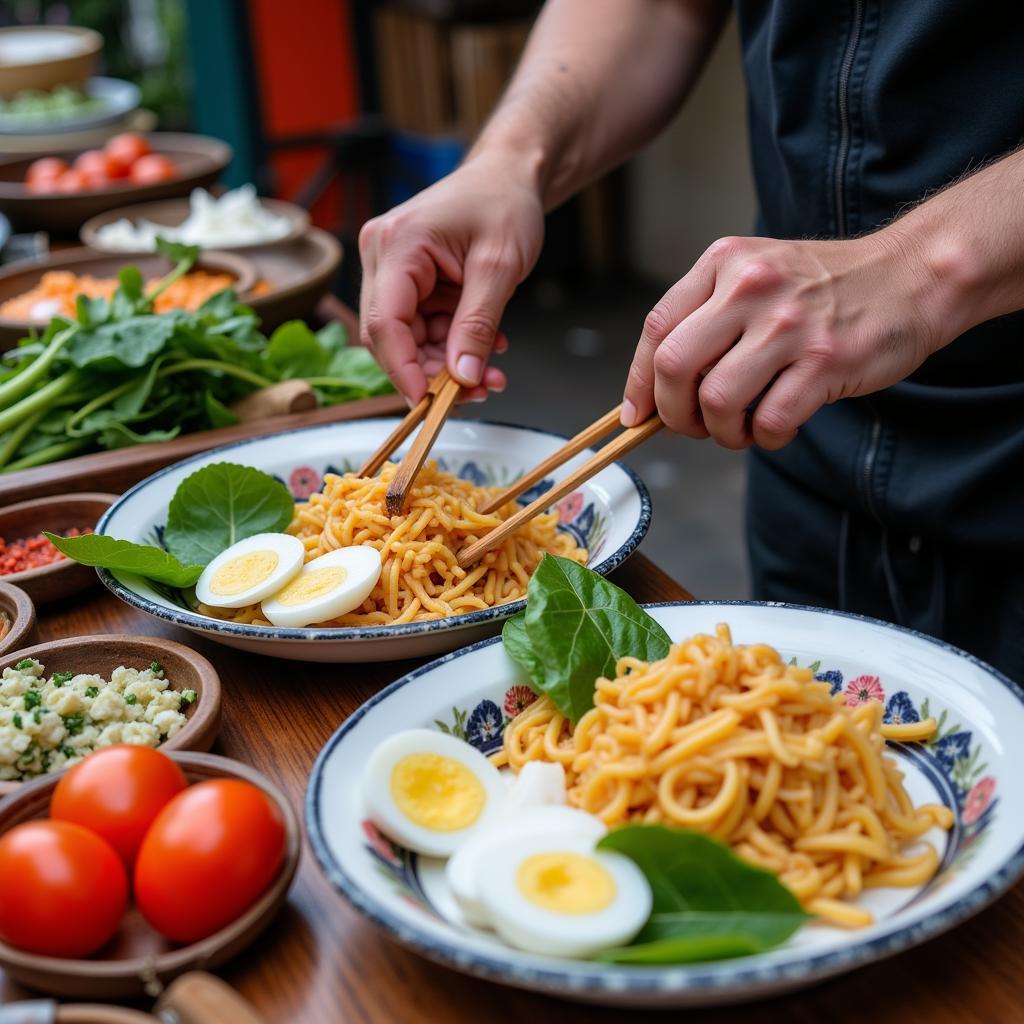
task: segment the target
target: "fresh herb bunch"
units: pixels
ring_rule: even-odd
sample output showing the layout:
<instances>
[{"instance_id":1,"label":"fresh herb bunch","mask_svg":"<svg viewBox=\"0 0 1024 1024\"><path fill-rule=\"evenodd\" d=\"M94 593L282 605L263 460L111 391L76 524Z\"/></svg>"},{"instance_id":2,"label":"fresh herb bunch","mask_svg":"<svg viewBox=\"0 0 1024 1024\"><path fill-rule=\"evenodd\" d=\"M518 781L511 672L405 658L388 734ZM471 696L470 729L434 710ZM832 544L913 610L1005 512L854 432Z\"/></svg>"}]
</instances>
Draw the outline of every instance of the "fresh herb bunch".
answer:
<instances>
[{"instance_id":1,"label":"fresh herb bunch","mask_svg":"<svg viewBox=\"0 0 1024 1024\"><path fill-rule=\"evenodd\" d=\"M335 404L391 391L390 383L365 349L348 346L345 329L337 322L315 333L301 321L286 322L268 338L259 331L259 318L228 289L212 297L196 311L174 310L158 314L153 311L154 300L195 265L200 249L158 240L158 250L174 262L174 269L147 291L139 270L128 266L119 273L119 288L110 301L79 296L75 320L54 318L41 338L29 337L4 356L0 376L0 473L44 464L88 451L170 439L182 433L238 423L229 405L252 392L286 379L306 379L314 389L321 404Z\"/></svg>"}]
</instances>

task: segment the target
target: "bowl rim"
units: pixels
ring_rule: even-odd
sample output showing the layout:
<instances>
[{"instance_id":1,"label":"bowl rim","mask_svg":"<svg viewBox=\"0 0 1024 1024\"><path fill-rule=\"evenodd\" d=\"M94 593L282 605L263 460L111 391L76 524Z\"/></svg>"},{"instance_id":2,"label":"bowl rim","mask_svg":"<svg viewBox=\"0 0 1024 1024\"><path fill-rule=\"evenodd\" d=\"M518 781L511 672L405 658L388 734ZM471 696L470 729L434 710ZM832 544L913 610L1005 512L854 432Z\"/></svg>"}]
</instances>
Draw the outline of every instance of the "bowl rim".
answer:
<instances>
[{"instance_id":1,"label":"bowl rim","mask_svg":"<svg viewBox=\"0 0 1024 1024\"><path fill-rule=\"evenodd\" d=\"M160 953L111 960L55 957L25 952L0 941L0 966L21 971L46 972L94 981L103 980L144 979L151 971L159 975L180 971L191 963L201 964L224 948L232 946L248 929L271 915L290 887L299 866L303 843L303 835L300 820L286 793L265 774L247 763L220 755L185 751L173 751L169 754L187 774L190 768L198 770L204 778L239 778L259 787L279 808L285 823L286 842L283 862L276 878L255 903L234 920L206 938ZM56 785L61 773L53 773L32 781L0 802L0 810L31 799L36 792Z\"/></svg>"},{"instance_id":2,"label":"bowl rim","mask_svg":"<svg viewBox=\"0 0 1024 1024\"><path fill-rule=\"evenodd\" d=\"M808 955L795 964L744 967L742 959L644 967L600 963L588 974L559 971L556 958L549 958L553 966L536 967L512 966L496 954L463 950L399 918L364 891L333 854L324 838L319 803L325 764L336 747L372 708L420 677L449 662L500 642L501 637L491 637L444 655L412 670L366 700L340 724L319 752L310 773L303 804L307 838L319 868L327 882L359 912L393 940L432 961L476 977L570 997L586 990L590 1002L595 995L638 997L703 992L713 997L745 984L752 986L749 998L759 994L759 987L782 983L789 988L819 980L905 951L960 925L1006 892L1024 873L1024 843L1008 855L1000 867L950 906L935 910L922 919L854 946ZM954 645L914 629L856 613L785 602L742 600L696 600L643 603L642 608L750 606L827 615L867 623L914 637L971 662L1004 687L1024 706L1024 688L988 663Z\"/></svg>"},{"instance_id":3,"label":"bowl rim","mask_svg":"<svg viewBox=\"0 0 1024 1024\"><path fill-rule=\"evenodd\" d=\"M29 594L17 585L0 578L0 609L7 610L3 606L5 601L14 606L14 616L9 632L0 641L0 659L9 651L17 650L28 636L30 636L36 624L36 611L34 602Z\"/></svg>"},{"instance_id":4,"label":"bowl rim","mask_svg":"<svg viewBox=\"0 0 1024 1024\"><path fill-rule=\"evenodd\" d=\"M34 25L12 25L0 27L0 36L6 35L27 34L33 32L76 36L81 42L82 46L73 53L42 59L15 61L4 65L5 68L16 69L29 67L57 65L70 60L78 60L84 57L98 55L103 47L103 37L99 32L86 26L72 25L36 24Z\"/></svg>"},{"instance_id":5,"label":"bowl rim","mask_svg":"<svg viewBox=\"0 0 1024 1024\"><path fill-rule=\"evenodd\" d=\"M416 636L444 630L459 630L510 617L526 606L524 599L445 618L397 625L333 627L320 629L268 627L222 621L195 613L169 609L135 593L117 580L108 569L97 569L100 580L117 597L128 605L183 627L209 633L260 640L313 641L365 641ZM637 523L623 544L592 568L601 575L607 575L623 563L637 548L648 531L652 516L652 504L649 492L637 473L621 460L611 464L625 473L640 502L640 511ZM201 452L161 469L128 489L105 512L95 527L96 533L103 533L110 518L120 505L141 489L168 473L215 454L232 452L256 442L268 440L267 436L245 439L223 448ZM541 428L493 420L460 417L456 422L508 428L539 434L559 440L568 440L567 436ZM375 417L351 422L361 424L394 423L397 417ZM295 428L275 434L276 438L323 428L323 426Z\"/></svg>"}]
</instances>

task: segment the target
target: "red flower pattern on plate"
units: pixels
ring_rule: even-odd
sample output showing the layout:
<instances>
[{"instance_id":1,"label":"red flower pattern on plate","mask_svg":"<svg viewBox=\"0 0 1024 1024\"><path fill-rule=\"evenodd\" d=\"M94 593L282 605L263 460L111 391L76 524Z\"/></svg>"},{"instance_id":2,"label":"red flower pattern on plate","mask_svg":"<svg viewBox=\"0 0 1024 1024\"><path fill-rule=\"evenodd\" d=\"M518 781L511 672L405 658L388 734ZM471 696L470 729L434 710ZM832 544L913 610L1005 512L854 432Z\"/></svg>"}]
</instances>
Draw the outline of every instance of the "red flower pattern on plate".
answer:
<instances>
[{"instance_id":1,"label":"red flower pattern on plate","mask_svg":"<svg viewBox=\"0 0 1024 1024\"><path fill-rule=\"evenodd\" d=\"M514 717L520 713L537 699L536 694L526 685L516 685L506 691L503 704L505 713L510 717Z\"/></svg>"},{"instance_id":2,"label":"red flower pattern on plate","mask_svg":"<svg viewBox=\"0 0 1024 1024\"><path fill-rule=\"evenodd\" d=\"M362 826L365 835L371 847L385 862L393 864L400 863L400 859L397 855L391 843L379 830L373 822L364 819Z\"/></svg>"},{"instance_id":3,"label":"red flower pattern on plate","mask_svg":"<svg viewBox=\"0 0 1024 1024\"><path fill-rule=\"evenodd\" d=\"M996 780L990 776L985 776L976 783L970 791L965 802L963 812L963 820L964 824L970 824L980 818L989 805L996 789Z\"/></svg>"},{"instance_id":4,"label":"red flower pattern on plate","mask_svg":"<svg viewBox=\"0 0 1024 1024\"><path fill-rule=\"evenodd\" d=\"M560 523L565 524L570 524L577 518L583 509L584 497L582 491L577 491L570 494L557 504L557 509Z\"/></svg>"},{"instance_id":5,"label":"red flower pattern on plate","mask_svg":"<svg viewBox=\"0 0 1024 1024\"><path fill-rule=\"evenodd\" d=\"M319 491L322 485L322 478L312 467L301 466L294 469L289 478L289 486L293 496L302 499L308 498L312 494Z\"/></svg>"},{"instance_id":6,"label":"red flower pattern on plate","mask_svg":"<svg viewBox=\"0 0 1024 1024\"><path fill-rule=\"evenodd\" d=\"M885 694L879 677L870 675L862 675L850 680L845 689L845 705L855 707L873 700L881 702L885 700Z\"/></svg>"}]
</instances>

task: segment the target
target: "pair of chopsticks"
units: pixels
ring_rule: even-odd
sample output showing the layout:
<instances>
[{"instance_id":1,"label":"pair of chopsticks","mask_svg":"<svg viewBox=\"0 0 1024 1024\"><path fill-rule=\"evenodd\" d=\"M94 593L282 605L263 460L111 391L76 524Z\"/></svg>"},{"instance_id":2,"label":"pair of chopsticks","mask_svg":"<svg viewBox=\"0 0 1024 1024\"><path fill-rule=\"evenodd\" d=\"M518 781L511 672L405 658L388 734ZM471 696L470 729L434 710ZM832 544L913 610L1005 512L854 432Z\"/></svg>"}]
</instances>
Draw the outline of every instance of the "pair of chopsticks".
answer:
<instances>
[{"instance_id":1,"label":"pair of chopsticks","mask_svg":"<svg viewBox=\"0 0 1024 1024\"><path fill-rule=\"evenodd\" d=\"M461 386L443 370L430 383L427 393L360 470L359 476L373 476L398 446L408 437L422 419L423 426L398 468L386 493L386 508L391 515L400 513L408 493L458 395ZM653 415L637 426L626 429L563 480L506 520L478 541L459 552L458 561L462 569L470 566L521 526L578 488L583 483L650 437L664 426L659 416ZM525 492L573 457L605 437L619 426L620 404L569 440L566 444L480 508L482 514L492 513Z\"/></svg>"}]
</instances>

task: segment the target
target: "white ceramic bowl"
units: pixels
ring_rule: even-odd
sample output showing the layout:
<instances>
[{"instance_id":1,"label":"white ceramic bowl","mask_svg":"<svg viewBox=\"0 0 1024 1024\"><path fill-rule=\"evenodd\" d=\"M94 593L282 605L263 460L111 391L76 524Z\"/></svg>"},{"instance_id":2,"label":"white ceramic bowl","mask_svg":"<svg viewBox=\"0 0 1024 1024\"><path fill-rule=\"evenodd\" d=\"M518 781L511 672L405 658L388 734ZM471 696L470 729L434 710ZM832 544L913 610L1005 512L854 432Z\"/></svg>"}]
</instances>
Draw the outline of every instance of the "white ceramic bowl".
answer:
<instances>
[{"instance_id":1,"label":"white ceramic bowl","mask_svg":"<svg viewBox=\"0 0 1024 1024\"><path fill-rule=\"evenodd\" d=\"M927 744L890 744L915 803L942 801L954 810L957 822L948 834L935 829L927 837L943 853L939 872L928 884L917 889L869 889L859 901L876 916L874 925L854 932L811 922L783 945L764 954L717 962L662 966L625 966L541 956L513 950L494 935L470 927L460 915L445 881L442 861L418 856L393 844L364 819L360 789L363 770L378 743L401 729L444 729L488 754L498 748L509 716L531 698L522 686L523 676L496 638L444 657L400 679L352 714L326 744L312 771L306 801L307 834L326 878L361 912L403 945L450 968L505 984L578 1000L620 1005L679 1007L744 1001L801 987L902 951L957 925L1007 890L1024 871L1024 757L1018 737L1024 732L1024 692L1005 677L965 653L921 634L857 616L800 607L739 602L696 603L647 607L675 641L729 622L736 643L767 642L846 694L848 704L876 698L885 702L886 720L909 721L932 714L939 722L938 735Z\"/></svg>"},{"instance_id":2,"label":"white ceramic bowl","mask_svg":"<svg viewBox=\"0 0 1024 1024\"><path fill-rule=\"evenodd\" d=\"M99 570L100 579L114 594L132 606L232 647L278 657L321 662L381 661L424 656L449 651L498 632L503 621L523 606L518 602L438 620L392 626L289 629L235 624L197 613L183 592L128 574ZM181 480L204 465L227 461L253 466L279 477L299 500L320 489L324 473L355 470L379 445L399 420L383 418L299 429L226 446L179 462L143 480L115 502L97 525L96 532L140 543L159 543L171 497ZM649 494L637 476L628 468L616 462L558 504L563 525L590 553L590 566L603 575L613 570L637 548L652 518ZM442 467L478 484L506 485L560 447L564 437L530 428L461 419L446 423L431 454ZM580 465L591 453L583 452L519 499L527 502Z\"/></svg>"}]
</instances>

